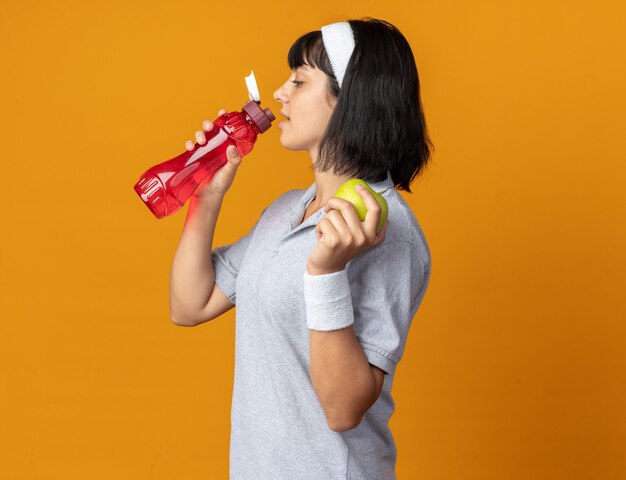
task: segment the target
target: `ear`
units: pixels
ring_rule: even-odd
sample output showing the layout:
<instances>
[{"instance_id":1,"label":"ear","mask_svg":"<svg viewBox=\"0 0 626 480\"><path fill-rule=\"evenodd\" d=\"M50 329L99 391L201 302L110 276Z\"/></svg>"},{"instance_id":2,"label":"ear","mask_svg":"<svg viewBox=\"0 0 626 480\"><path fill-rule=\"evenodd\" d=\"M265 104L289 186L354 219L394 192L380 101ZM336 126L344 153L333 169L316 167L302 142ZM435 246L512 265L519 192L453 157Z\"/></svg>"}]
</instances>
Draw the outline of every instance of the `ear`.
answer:
<instances>
[{"instance_id":1,"label":"ear","mask_svg":"<svg viewBox=\"0 0 626 480\"><path fill-rule=\"evenodd\" d=\"M331 91L331 87L330 84L331 80L327 75L327 87L325 91L327 103L331 110L334 112L336 106L338 101L338 97L334 96Z\"/></svg>"}]
</instances>

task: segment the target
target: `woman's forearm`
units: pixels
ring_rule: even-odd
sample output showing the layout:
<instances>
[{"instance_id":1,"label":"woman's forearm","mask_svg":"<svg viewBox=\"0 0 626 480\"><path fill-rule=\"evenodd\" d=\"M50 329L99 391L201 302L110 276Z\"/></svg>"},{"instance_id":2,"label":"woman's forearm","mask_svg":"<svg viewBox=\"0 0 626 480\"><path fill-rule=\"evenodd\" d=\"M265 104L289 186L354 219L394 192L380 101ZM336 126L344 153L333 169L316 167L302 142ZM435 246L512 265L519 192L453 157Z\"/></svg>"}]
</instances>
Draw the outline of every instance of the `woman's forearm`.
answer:
<instances>
[{"instance_id":1,"label":"woman's forearm","mask_svg":"<svg viewBox=\"0 0 626 480\"><path fill-rule=\"evenodd\" d=\"M344 431L354 428L360 421L364 413L372 404L375 399L375 383L369 362L355 334L352 326L331 332L310 330L310 371L311 379L314 389L326 416L329 427L335 431Z\"/></svg>"},{"instance_id":2,"label":"woman's forearm","mask_svg":"<svg viewBox=\"0 0 626 480\"><path fill-rule=\"evenodd\" d=\"M183 325L194 325L199 319L199 315L208 302L214 287L214 272L211 253L214 234L217 221L223 200L221 196L207 197L200 197L191 196L184 228L172 264L170 278L170 316L175 323Z\"/></svg>"}]
</instances>

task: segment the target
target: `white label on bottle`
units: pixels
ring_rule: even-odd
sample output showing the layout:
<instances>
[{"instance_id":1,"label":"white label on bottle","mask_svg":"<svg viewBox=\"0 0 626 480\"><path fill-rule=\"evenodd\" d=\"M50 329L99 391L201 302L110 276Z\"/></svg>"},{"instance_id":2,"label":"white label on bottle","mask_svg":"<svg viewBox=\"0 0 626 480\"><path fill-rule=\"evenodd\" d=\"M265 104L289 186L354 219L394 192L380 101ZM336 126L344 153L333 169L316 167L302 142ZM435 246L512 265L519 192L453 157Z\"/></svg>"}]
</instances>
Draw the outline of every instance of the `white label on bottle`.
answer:
<instances>
[{"instance_id":1,"label":"white label on bottle","mask_svg":"<svg viewBox=\"0 0 626 480\"><path fill-rule=\"evenodd\" d=\"M142 201L147 202L150 196L157 192L161 190L162 186L157 178L153 177L146 183L146 185L142 187L144 191L141 195Z\"/></svg>"},{"instance_id":2,"label":"white label on bottle","mask_svg":"<svg viewBox=\"0 0 626 480\"><path fill-rule=\"evenodd\" d=\"M185 167L194 162L205 154L209 151L220 145L227 140L228 136L226 132L221 128L219 128L219 132L204 145L199 148L190 156L185 165Z\"/></svg>"}]
</instances>

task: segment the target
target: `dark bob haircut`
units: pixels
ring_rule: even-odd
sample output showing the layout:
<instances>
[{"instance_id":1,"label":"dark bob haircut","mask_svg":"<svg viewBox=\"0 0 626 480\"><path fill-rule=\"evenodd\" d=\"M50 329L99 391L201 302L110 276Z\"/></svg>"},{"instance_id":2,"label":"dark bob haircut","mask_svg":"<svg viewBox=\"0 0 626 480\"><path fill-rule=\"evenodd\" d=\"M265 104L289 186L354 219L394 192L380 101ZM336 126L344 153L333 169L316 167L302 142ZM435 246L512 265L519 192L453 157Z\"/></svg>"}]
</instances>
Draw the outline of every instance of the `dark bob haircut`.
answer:
<instances>
[{"instance_id":1,"label":"dark bob haircut","mask_svg":"<svg viewBox=\"0 0 626 480\"><path fill-rule=\"evenodd\" d=\"M331 171L338 175L347 175L360 178L368 182L376 182L386 179L386 172L390 171L395 187L412 193L409 185L427 164L433 146L428 136L420 99L420 91L418 74L412 51L406 39L396 27L386 21L369 17L357 20L348 20L353 30L355 47L347 66L341 89L338 84L324 46L321 31L313 31L303 35L294 42L288 53L288 63L291 70L304 65L322 70L328 77L328 95L338 99L325 132L320 142L318 159L313 167L319 172Z\"/></svg>"}]
</instances>

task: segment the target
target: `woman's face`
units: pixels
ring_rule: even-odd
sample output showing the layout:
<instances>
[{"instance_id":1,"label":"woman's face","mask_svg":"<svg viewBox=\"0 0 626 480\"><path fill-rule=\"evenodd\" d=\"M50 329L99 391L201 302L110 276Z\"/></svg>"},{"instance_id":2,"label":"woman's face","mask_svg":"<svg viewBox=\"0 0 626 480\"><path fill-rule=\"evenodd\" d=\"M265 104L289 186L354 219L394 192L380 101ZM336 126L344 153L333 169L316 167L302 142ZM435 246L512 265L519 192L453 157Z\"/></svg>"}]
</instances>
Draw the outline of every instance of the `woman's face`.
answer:
<instances>
[{"instance_id":1,"label":"woman's face","mask_svg":"<svg viewBox=\"0 0 626 480\"><path fill-rule=\"evenodd\" d=\"M317 148L326 128L336 103L336 98L329 99L327 80L326 74L321 70L305 65L294 70L288 80L274 92L273 98L282 103L281 113L289 119L277 125L281 130L280 143L289 150L307 150L315 157L317 153Z\"/></svg>"}]
</instances>

